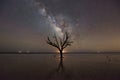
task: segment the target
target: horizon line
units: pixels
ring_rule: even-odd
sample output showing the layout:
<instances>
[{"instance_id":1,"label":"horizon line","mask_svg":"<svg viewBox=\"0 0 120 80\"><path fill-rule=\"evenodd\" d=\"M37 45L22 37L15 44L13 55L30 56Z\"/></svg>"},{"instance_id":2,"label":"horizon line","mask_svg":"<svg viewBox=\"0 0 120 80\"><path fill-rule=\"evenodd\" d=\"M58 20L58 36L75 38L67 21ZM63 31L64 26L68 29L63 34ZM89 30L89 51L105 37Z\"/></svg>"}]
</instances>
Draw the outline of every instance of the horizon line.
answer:
<instances>
[{"instance_id":1,"label":"horizon line","mask_svg":"<svg viewBox=\"0 0 120 80\"><path fill-rule=\"evenodd\" d=\"M97 52L93 51L95 52L85 51L87 52L83 51L84 52L80 51L81 52L66 52L62 54L113 54L118 53L116 54L120 53L119 51L106 51L102 52L104 51L99 52L95 51ZM0 52L0 54L56 54L54 53L59 54L59 52L58 52Z\"/></svg>"}]
</instances>

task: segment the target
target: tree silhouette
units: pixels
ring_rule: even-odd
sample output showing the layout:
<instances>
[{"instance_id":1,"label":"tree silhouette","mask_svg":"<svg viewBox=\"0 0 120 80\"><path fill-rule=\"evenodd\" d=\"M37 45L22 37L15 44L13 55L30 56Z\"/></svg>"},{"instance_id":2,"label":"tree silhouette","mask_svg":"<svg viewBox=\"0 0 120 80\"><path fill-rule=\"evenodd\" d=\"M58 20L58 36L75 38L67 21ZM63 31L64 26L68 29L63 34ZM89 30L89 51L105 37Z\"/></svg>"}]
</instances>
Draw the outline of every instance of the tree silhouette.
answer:
<instances>
[{"instance_id":1,"label":"tree silhouette","mask_svg":"<svg viewBox=\"0 0 120 80\"><path fill-rule=\"evenodd\" d=\"M60 57L63 58L63 51L66 47L71 46L71 44L74 42L71 40L71 36L70 33L66 32L65 32L62 37L60 37L55 34L51 37L49 35L47 38L47 42L46 40L47 44L48 44L58 49L60 54Z\"/></svg>"}]
</instances>

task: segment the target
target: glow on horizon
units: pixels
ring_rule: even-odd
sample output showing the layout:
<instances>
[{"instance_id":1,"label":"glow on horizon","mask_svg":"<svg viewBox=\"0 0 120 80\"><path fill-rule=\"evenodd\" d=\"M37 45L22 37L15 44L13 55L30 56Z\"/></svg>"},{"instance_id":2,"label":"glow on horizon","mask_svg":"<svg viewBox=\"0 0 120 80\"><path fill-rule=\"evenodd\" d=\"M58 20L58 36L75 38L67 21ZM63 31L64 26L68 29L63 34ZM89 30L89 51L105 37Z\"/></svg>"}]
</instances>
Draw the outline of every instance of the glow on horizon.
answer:
<instances>
[{"instance_id":1,"label":"glow on horizon","mask_svg":"<svg viewBox=\"0 0 120 80\"><path fill-rule=\"evenodd\" d=\"M68 51L67 50L63 50L63 53L67 53ZM56 50L57 53L60 53L59 50Z\"/></svg>"}]
</instances>

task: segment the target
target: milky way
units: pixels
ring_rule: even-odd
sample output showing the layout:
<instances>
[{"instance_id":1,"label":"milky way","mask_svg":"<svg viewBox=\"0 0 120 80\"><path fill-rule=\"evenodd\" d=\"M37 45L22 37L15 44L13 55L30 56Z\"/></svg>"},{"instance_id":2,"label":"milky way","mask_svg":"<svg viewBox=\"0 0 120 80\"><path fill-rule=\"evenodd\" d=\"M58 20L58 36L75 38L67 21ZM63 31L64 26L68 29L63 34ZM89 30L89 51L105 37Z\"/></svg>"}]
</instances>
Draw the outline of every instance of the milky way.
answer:
<instances>
[{"instance_id":1,"label":"milky way","mask_svg":"<svg viewBox=\"0 0 120 80\"><path fill-rule=\"evenodd\" d=\"M54 33L60 36L62 36L65 31L69 31L72 35L74 42L71 47L68 48L68 51L120 51L120 4L119 6L120 2L119 0L0 0L0 51L16 51L20 50L25 51L57 51L54 49L47 45L45 41L47 36L50 34L54 34Z\"/></svg>"},{"instance_id":2,"label":"milky way","mask_svg":"<svg viewBox=\"0 0 120 80\"><path fill-rule=\"evenodd\" d=\"M34 1L34 4L35 6L38 7L38 12L44 17L48 20L50 26L54 31L53 33L54 33L60 37L63 37L64 32L68 31L68 32L71 32L72 30L69 25L64 25L64 23L62 23L64 21L64 16L60 16L59 18L56 18L57 17L57 15L56 16L52 14L52 12L50 10L48 10L48 8L44 4L45 4L39 1L38 3L37 1ZM64 26L61 25L64 25ZM57 20L58 19L58 20ZM67 23L68 24L68 23ZM64 27L65 26L65 27Z\"/></svg>"}]
</instances>

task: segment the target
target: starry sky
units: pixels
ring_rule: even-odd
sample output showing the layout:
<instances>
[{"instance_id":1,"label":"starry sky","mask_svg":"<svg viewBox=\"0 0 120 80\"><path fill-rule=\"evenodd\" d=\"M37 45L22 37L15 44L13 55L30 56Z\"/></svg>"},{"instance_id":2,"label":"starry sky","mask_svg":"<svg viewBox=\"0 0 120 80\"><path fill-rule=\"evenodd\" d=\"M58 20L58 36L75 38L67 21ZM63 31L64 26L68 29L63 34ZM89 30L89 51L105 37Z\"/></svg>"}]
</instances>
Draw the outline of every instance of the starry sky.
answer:
<instances>
[{"instance_id":1,"label":"starry sky","mask_svg":"<svg viewBox=\"0 0 120 80\"><path fill-rule=\"evenodd\" d=\"M79 51L120 51L120 1L118 0L0 0L0 51L18 51L20 50L25 51L43 51L41 52L48 51L56 51L56 49L46 44L45 40L47 36L48 35L55 32L55 31L48 19L52 19L54 23L53 17L54 18L56 18L59 23L63 20L64 20L68 23L70 27L68 28L70 31L72 35L74 42L71 47L69 47L65 50L74 52Z\"/></svg>"}]
</instances>

